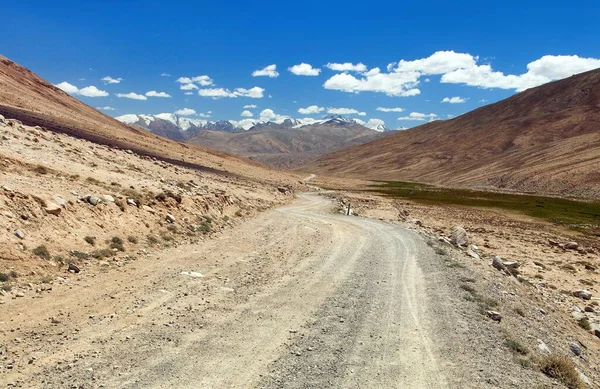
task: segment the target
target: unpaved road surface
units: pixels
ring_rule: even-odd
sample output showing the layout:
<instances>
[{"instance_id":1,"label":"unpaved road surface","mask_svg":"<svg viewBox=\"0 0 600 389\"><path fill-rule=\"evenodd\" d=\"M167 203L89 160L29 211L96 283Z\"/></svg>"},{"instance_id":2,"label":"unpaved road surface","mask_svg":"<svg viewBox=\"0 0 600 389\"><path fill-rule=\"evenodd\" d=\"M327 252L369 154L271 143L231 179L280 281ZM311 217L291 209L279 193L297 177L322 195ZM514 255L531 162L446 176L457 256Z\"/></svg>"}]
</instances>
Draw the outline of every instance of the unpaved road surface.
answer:
<instances>
[{"instance_id":1,"label":"unpaved road surface","mask_svg":"<svg viewBox=\"0 0 600 389\"><path fill-rule=\"evenodd\" d=\"M13 365L0 376L2 382L24 387L67 387L246 388L433 388L482 386L461 381L453 354L466 352L455 347L457 337L468 329L448 306L448 287L440 281L439 260L420 235L391 223L330 213L331 201L314 194L301 194L293 204L249 220L206 243L182 246L144 257L129 265L105 273L69 275L66 281L44 297L10 300L1 309L12 314L1 319L5 361Z\"/></svg>"}]
</instances>

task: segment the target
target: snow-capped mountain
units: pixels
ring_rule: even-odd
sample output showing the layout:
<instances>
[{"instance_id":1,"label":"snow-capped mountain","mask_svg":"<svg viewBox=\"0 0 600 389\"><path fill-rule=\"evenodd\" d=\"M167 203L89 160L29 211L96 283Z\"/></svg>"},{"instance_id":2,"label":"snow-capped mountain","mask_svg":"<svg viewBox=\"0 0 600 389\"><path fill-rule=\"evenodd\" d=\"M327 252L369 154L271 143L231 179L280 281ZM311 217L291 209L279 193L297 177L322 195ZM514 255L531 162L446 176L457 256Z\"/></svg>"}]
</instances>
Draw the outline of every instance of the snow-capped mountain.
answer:
<instances>
[{"instance_id":1,"label":"snow-capped mountain","mask_svg":"<svg viewBox=\"0 0 600 389\"><path fill-rule=\"evenodd\" d=\"M380 132L389 131L382 121L376 120L365 121L358 119L344 117L340 115L327 116L323 119L303 118L299 119L285 118L268 121L259 121L254 119L209 121L201 119L194 119L183 117L170 113L162 113L157 115L143 114L128 114L116 117L119 121L144 128L158 135L181 141L186 140L205 130L212 131L221 131L230 133L250 131L294 129L315 125L334 127L355 126Z\"/></svg>"}]
</instances>

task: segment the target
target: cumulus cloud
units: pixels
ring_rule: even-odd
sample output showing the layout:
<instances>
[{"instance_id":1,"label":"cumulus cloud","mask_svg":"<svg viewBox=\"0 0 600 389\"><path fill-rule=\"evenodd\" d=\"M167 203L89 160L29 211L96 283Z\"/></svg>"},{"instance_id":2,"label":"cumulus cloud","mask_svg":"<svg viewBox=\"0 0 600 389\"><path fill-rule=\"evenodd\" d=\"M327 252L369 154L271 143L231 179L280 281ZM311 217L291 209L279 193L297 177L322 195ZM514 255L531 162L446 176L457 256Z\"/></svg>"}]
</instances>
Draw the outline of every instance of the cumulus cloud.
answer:
<instances>
[{"instance_id":1,"label":"cumulus cloud","mask_svg":"<svg viewBox=\"0 0 600 389\"><path fill-rule=\"evenodd\" d=\"M105 107L96 107L96 109L101 110L109 111L113 111L116 110L112 107L108 106L103 106Z\"/></svg>"},{"instance_id":2,"label":"cumulus cloud","mask_svg":"<svg viewBox=\"0 0 600 389\"><path fill-rule=\"evenodd\" d=\"M327 107L327 113L331 114L340 115L351 115L355 114L361 116L366 116L366 112L361 112L355 109L349 108L333 108L329 107L328 109Z\"/></svg>"},{"instance_id":3,"label":"cumulus cloud","mask_svg":"<svg viewBox=\"0 0 600 389\"><path fill-rule=\"evenodd\" d=\"M410 116L399 117L398 120L404 120L419 121L423 121L427 119L432 120L434 120L439 116L433 113L427 114L416 112L412 112L408 115Z\"/></svg>"},{"instance_id":4,"label":"cumulus cloud","mask_svg":"<svg viewBox=\"0 0 600 389\"><path fill-rule=\"evenodd\" d=\"M386 72L382 72L378 67L363 73L357 77L346 72L335 75L326 81L323 86L327 89L356 93L366 91L384 93L390 96L414 96L420 93L418 87L421 77L431 75L441 75L441 83L461 84L483 88L513 89L519 91L600 67L600 58L584 58L574 55L547 55L527 64L527 72L520 74L507 74L493 69L490 63L480 63L479 57L466 53L459 53L452 51L438 51L428 57L414 60L402 60L388 64ZM425 77L423 82L430 82L431 78ZM339 67L341 72L345 67Z\"/></svg>"},{"instance_id":5,"label":"cumulus cloud","mask_svg":"<svg viewBox=\"0 0 600 389\"><path fill-rule=\"evenodd\" d=\"M319 113L325 110L325 108L317 106L318 105L311 105L311 106L304 108L297 109L299 113L304 115L315 114Z\"/></svg>"},{"instance_id":6,"label":"cumulus cloud","mask_svg":"<svg viewBox=\"0 0 600 389\"><path fill-rule=\"evenodd\" d=\"M253 117L253 113L248 110L244 110L241 114L240 116L245 117Z\"/></svg>"},{"instance_id":7,"label":"cumulus cloud","mask_svg":"<svg viewBox=\"0 0 600 389\"><path fill-rule=\"evenodd\" d=\"M390 96L414 96L420 94L420 90L415 87L419 84L420 73L415 71L403 72L381 73L378 68L377 71L368 73L358 78L347 73L343 73L337 74L328 79L323 85L325 89L338 90L346 92L357 93L365 91L385 93Z\"/></svg>"},{"instance_id":8,"label":"cumulus cloud","mask_svg":"<svg viewBox=\"0 0 600 389\"><path fill-rule=\"evenodd\" d=\"M468 100L465 98L460 97L458 96L457 96L449 98L450 97L444 97L441 102L444 103L458 104L459 103L464 103Z\"/></svg>"},{"instance_id":9,"label":"cumulus cloud","mask_svg":"<svg viewBox=\"0 0 600 389\"><path fill-rule=\"evenodd\" d=\"M124 79L120 78L116 78L116 79L109 76L107 76L101 79L105 84L118 84Z\"/></svg>"},{"instance_id":10,"label":"cumulus cloud","mask_svg":"<svg viewBox=\"0 0 600 389\"><path fill-rule=\"evenodd\" d=\"M214 82L209 76L205 75L200 75L202 76L188 77L180 77L175 81L178 83L188 85L198 84L201 86L210 86L214 84ZM188 90L193 88L189 87L188 86Z\"/></svg>"},{"instance_id":11,"label":"cumulus cloud","mask_svg":"<svg viewBox=\"0 0 600 389\"><path fill-rule=\"evenodd\" d=\"M190 116L196 114L196 112L194 109L186 108L182 108L184 109L180 109L174 112L174 114L182 116Z\"/></svg>"},{"instance_id":12,"label":"cumulus cloud","mask_svg":"<svg viewBox=\"0 0 600 389\"><path fill-rule=\"evenodd\" d=\"M352 71L353 72L366 72L367 70L367 66L362 63L353 64L348 62L344 63L329 63L325 66L330 69L335 71L344 72Z\"/></svg>"},{"instance_id":13,"label":"cumulus cloud","mask_svg":"<svg viewBox=\"0 0 600 389\"><path fill-rule=\"evenodd\" d=\"M252 77L264 76L272 78L275 78L279 76L279 74L276 70L276 64L271 64L262 69L257 70L252 73Z\"/></svg>"},{"instance_id":14,"label":"cumulus cloud","mask_svg":"<svg viewBox=\"0 0 600 389\"><path fill-rule=\"evenodd\" d=\"M171 98L171 95L168 94L164 92L150 91L148 91L145 95L148 97L156 97L167 98Z\"/></svg>"},{"instance_id":15,"label":"cumulus cloud","mask_svg":"<svg viewBox=\"0 0 600 389\"><path fill-rule=\"evenodd\" d=\"M404 110L404 109L399 107L389 108L381 107L377 107L376 109L377 111L386 112L403 112Z\"/></svg>"},{"instance_id":16,"label":"cumulus cloud","mask_svg":"<svg viewBox=\"0 0 600 389\"><path fill-rule=\"evenodd\" d=\"M313 68L312 65L306 63L302 63L293 66L287 69L291 72L296 75L303 76L318 76L322 70L318 68Z\"/></svg>"},{"instance_id":17,"label":"cumulus cloud","mask_svg":"<svg viewBox=\"0 0 600 389\"><path fill-rule=\"evenodd\" d=\"M222 98L233 98L240 97L259 98L263 98L264 94L264 89L259 87L254 87L249 89L241 88L236 88L233 92L228 89L222 88L212 88L200 89L198 92L199 95L205 97L211 97L215 99Z\"/></svg>"},{"instance_id":18,"label":"cumulus cloud","mask_svg":"<svg viewBox=\"0 0 600 389\"><path fill-rule=\"evenodd\" d=\"M260 112L260 120L263 121L281 121L286 119L289 118L288 116L277 114L271 109L264 109L264 110Z\"/></svg>"},{"instance_id":19,"label":"cumulus cloud","mask_svg":"<svg viewBox=\"0 0 600 389\"><path fill-rule=\"evenodd\" d=\"M147 97L143 95L134 93L135 92L131 92L126 94L118 93L116 96L120 98L125 98L137 100L147 100Z\"/></svg>"},{"instance_id":20,"label":"cumulus cloud","mask_svg":"<svg viewBox=\"0 0 600 389\"><path fill-rule=\"evenodd\" d=\"M191 90L198 89L200 88L196 85L191 83L187 84L181 84L179 89L189 91Z\"/></svg>"},{"instance_id":21,"label":"cumulus cloud","mask_svg":"<svg viewBox=\"0 0 600 389\"><path fill-rule=\"evenodd\" d=\"M101 90L94 86L90 86L86 87L80 89L73 85L67 82L62 82L55 85L55 86L64 91L70 94L75 95L79 95L87 97L105 97L109 95L109 93L105 91Z\"/></svg>"},{"instance_id":22,"label":"cumulus cloud","mask_svg":"<svg viewBox=\"0 0 600 389\"><path fill-rule=\"evenodd\" d=\"M246 105L242 108L247 109L256 109L257 107L257 105L251 104L247 105Z\"/></svg>"}]
</instances>

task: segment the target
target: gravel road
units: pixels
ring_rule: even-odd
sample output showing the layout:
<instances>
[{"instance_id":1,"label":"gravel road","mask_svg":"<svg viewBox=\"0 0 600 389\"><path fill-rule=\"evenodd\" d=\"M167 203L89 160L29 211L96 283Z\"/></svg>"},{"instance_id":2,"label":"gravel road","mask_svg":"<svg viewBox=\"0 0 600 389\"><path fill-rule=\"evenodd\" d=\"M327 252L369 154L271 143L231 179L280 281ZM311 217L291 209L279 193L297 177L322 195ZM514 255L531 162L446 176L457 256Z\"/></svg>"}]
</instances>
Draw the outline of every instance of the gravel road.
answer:
<instances>
[{"instance_id":1,"label":"gravel road","mask_svg":"<svg viewBox=\"0 0 600 389\"><path fill-rule=\"evenodd\" d=\"M26 302L13 300L6 306L16 312L11 324L23 339L12 349L17 358L12 371L1 379L27 387L102 387L303 388L443 388L459 381L448 356L452 339L446 322L460 322L451 316L446 299L447 287L439 281L440 260L419 234L388 222L331 214L331 201L314 194L301 194L292 205L268 212L202 244L174 248L115 271L96 275L80 273L68 284L56 286L51 295Z\"/></svg>"}]
</instances>

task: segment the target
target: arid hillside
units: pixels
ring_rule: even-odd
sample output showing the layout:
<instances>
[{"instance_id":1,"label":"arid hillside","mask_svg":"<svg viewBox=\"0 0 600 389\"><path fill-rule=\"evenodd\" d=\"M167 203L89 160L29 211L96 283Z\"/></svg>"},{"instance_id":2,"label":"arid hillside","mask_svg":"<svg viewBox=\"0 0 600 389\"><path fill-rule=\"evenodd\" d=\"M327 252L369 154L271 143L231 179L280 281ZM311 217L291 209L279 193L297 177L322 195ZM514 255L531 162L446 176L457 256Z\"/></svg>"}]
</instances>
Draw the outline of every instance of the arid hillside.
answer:
<instances>
[{"instance_id":1,"label":"arid hillside","mask_svg":"<svg viewBox=\"0 0 600 389\"><path fill-rule=\"evenodd\" d=\"M132 127L118 121L98 111L76 99L38 76L28 69L0 55L0 115L21 121L24 125L40 126L46 129L84 139L99 144L131 150L137 154L156 158L182 166L204 171L225 172L264 179L272 177L275 182L277 173L262 168L260 164L195 145L186 145L157 136L141 129Z\"/></svg>"},{"instance_id":2,"label":"arid hillside","mask_svg":"<svg viewBox=\"0 0 600 389\"><path fill-rule=\"evenodd\" d=\"M433 122L362 145L337 151L319 158L303 166L302 170L320 175L387 180L409 180L455 186L509 189L518 191L600 198L600 175L598 168L600 161L600 70L594 70L525 91L502 101L478 109L451 120Z\"/></svg>"},{"instance_id":3,"label":"arid hillside","mask_svg":"<svg viewBox=\"0 0 600 389\"><path fill-rule=\"evenodd\" d=\"M374 139L382 137L386 134L352 123L315 125L292 129L288 128L266 128L234 133L219 131L202 131L188 141L188 143L199 144L222 151L248 157L270 166L281 168L290 168L299 166L323 154L343 148L365 143Z\"/></svg>"}]
</instances>

